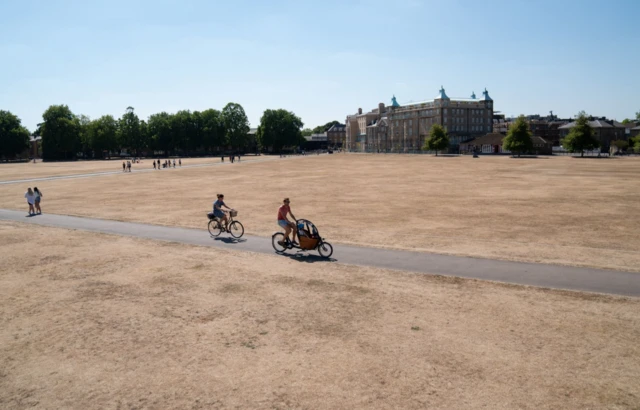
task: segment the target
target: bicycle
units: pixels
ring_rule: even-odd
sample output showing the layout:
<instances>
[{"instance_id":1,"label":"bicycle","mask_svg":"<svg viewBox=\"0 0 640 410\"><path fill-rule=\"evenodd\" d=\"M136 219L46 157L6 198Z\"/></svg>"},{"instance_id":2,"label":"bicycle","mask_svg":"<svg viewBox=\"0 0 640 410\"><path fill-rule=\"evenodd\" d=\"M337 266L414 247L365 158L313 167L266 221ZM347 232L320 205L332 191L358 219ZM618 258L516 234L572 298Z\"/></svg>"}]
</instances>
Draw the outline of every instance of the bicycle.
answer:
<instances>
[{"instance_id":1,"label":"bicycle","mask_svg":"<svg viewBox=\"0 0 640 410\"><path fill-rule=\"evenodd\" d=\"M320 236L318 231L314 224L307 220L301 219L296 221L296 229L298 230L300 245L295 245L281 232L277 232L272 235L272 245L277 254L282 254L287 250L294 249L299 249L304 251L317 250L320 255L325 258L330 258L333 253L333 248L331 244L327 242Z\"/></svg>"},{"instance_id":2,"label":"bicycle","mask_svg":"<svg viewBox=\"0 0 640 410\"><path fill-rule=\"evenodd\" d=\"M208 231L212 237L218 237L223 231L229 233L233 237L237 239L242 237L244 233L244 228L242 224L238 221L234 220L234 217L237 216L237 211L232 209L229 213L229 219L228 224L226 229L222 226L220 218L215 217L212 212L207 215L209 219L208 226Z\"/></svg>"}]
</instances>

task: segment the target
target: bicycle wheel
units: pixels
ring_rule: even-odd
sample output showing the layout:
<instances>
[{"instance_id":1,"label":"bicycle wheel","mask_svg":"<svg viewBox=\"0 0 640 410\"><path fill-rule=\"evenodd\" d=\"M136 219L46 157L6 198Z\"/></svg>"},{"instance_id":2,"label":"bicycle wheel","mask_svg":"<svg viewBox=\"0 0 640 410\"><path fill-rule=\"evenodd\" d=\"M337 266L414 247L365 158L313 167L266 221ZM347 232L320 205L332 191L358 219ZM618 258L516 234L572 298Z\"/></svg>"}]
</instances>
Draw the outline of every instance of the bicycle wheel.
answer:
<instances>
[{"instance_id":1,"label":"bicycle wheel","mask_svg":"<svg viewBox=\"0 0 640 410\"><path fill-rule=\"evenodd\" d=\"M321 256L327 258L331 256L333 252L333 248L331 244L327 242L322 242L318 247L318 251Z\"/></svg>"},{"instance_id":2,"label":"bicycle wheel","mask_svg":"<svg viewBox=\"0 0 640 410\"><path fill-rule=\"evenodd\" d=\"M208 224L208 230L211 236L215 237L219 236L222 232L222 228L221 227L216 220L210 220Z\"/></svg>"},{"instance_id":3,"label":"bicycle wheel","mask_svg":"<svg viewBox=\"0 0 640 410\"><path fill-rule=\"evenodd\" d=\"M235 221L230 224L229 228L229 232L235 239L242 237L244 233L244 228L242 224L238 221Z\"/></svg>"},{"instance_id":4,"label":"bicycle wheel","mask_svg":"<svg viewBox=\"0 0 640 410\"><path fill-rule=\"evenodd\" d=\"M285 237L283 233L277 233L272 236L272 245L274 249L277 253L283 253L287 250L287 246L285 244L284 246L285 238Z\"/></svg>"}]
</instances>

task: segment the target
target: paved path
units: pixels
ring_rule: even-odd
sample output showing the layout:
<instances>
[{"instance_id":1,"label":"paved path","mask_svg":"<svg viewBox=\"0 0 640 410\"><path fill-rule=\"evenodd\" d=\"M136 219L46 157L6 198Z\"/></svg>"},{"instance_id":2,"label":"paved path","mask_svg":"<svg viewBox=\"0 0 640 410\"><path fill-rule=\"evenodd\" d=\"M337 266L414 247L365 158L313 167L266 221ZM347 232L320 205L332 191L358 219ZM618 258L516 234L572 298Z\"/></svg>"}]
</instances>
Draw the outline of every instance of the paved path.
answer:
<instances>
[{"instance_id":1,"label":"paved path","mask_svg":"<svg viewBox=\"0 0 640 410\"><path fill-rule=\"evenodd\" d=\"M640 272L636 273L550 265L502 261L414 252L341 245L334 245L334 253L330 261L320 258L315 252L298 254L291 250L287 255L291 258L302 263L328 263L332 262L433 274L479 279L543 287L640 297ZM235 250L274 254L270 238L245 235L240 241L233 241L224 234L218 239L211 238L205 226L207 220L203 219L203 229L194 229L121 222L97 219L47 214L30 217L25 216L25 212L0 209L0 220L8 220L34 224L97 232Z\"/></svg>"},{"instance_id":2,"label":"paved path","mask_svg":"<svg viewBox=\"0 0 640 410\"><path fill-rule=\"evenodd\" d=\"M114 175L126 175L136 173L156 172L152 165L145 161L146 164L134 164L131 172L123 172L119 167L117 171L107 171L79 174L61 175L57 176L41 177L4 181L0 181L0 185L32 182L41 181L46 181L62 179L69 179L101 176ZM217 158L211 158L212 162L199 164L179 166L169 169L160 169L160 171L168 172L172 172L176 170L202 167L232 165L227 157L225 162L214 162ZM262 162L276 160L275 156L259 156L243 160L237 164ZM115 162L113 164L117 167L122 164ZM302 158L300 156L287 158ZM142 165L146 168L137 168ZM282 159L278 157L277 159Z\"/></svg>"}]
</instances>

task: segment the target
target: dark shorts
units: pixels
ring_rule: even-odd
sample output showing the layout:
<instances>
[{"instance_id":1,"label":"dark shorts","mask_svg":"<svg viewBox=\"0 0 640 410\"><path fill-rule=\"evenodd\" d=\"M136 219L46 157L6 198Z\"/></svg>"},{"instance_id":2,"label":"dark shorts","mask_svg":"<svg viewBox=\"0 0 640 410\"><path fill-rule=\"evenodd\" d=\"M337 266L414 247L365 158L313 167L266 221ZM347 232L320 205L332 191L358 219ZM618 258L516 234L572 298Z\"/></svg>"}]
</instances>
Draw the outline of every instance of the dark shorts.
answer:
<instances>
[{"instance_id":1,"label":"dark shorts","mask_svg":"<svg viewBox=\"0 0 640 410\"><path fill-rule=\"evenodd\" d=\"M215 211L213 212L215 217L219 218L223 218L225 215L225 213L221 211L217 210L213 210Z\"/></svg>"}]
</instances>

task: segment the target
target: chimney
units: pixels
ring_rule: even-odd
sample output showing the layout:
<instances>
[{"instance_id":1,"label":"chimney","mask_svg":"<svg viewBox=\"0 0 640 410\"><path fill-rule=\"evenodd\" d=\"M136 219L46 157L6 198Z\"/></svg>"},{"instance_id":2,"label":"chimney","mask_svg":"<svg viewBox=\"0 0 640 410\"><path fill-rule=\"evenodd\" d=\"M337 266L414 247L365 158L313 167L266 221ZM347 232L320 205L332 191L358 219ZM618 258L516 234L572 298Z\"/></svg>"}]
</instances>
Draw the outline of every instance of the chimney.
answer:
<instances>
[{"instance_id":1,"label":"chimney","mask_svg":"<svg viewBox=\"0 0 640 410\"><path fill-rule=\"evenodd\" d=\"M385 107L384 103L379 103L378 107L379 109L379 114L382 114L384 112L385 108Z\"/></svg>"},{"instance_id":2,"label":"chimney","mask_svg":"<svg viewBox=\"0 0 640 410\"><path fill-rule=\"evenodd\" d=\"M358 110L358 114L361 115L362 113L362 108L359 108Z\"/></svg>"}]
</instances>

